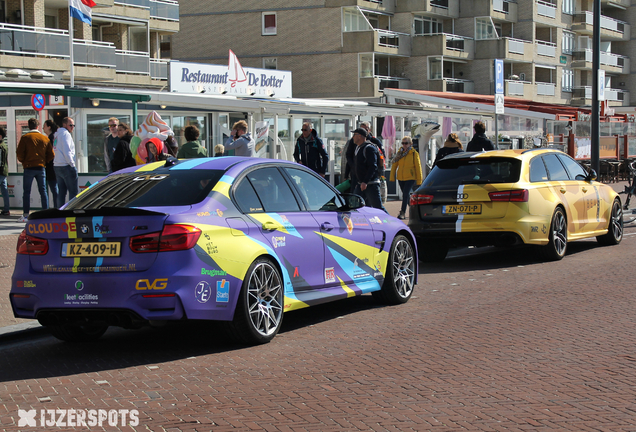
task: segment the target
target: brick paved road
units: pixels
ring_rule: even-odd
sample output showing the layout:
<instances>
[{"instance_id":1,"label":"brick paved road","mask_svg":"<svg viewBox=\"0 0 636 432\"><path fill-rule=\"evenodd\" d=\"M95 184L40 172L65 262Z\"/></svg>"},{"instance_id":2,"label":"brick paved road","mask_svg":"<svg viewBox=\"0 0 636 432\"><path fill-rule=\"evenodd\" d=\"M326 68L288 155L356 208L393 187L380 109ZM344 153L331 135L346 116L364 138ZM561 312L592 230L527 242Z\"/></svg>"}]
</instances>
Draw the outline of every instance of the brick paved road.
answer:
<instances>
[{"instance_id":1,"label":"brick paved road","mask_svg":"<svg viewBox=\"0 0 636 432\"><path fill-rule=\"evenodd\" d=\"M617 247L600 248L594 240L570 244L568 256L561 262L537 263L532 250L525 249L472 253L450 259L439 265L422 267L415 297L404 306L379 308L369 295L286 314L282 333L269 345L245 348L224 340L219 325L201 323L135 331L111 330L97 343L85 345L63 344L47 336L0 340L0 430L18 431L18 409L138 409L141 424L134 430L203 431L256 430L280 431L379 430L573 430L636 431L636 322L632 259L636 256L636 229L628 227L626 239ZM110 427L106 430L133 430L129 427Z\"/></svg>"}]
</instances>

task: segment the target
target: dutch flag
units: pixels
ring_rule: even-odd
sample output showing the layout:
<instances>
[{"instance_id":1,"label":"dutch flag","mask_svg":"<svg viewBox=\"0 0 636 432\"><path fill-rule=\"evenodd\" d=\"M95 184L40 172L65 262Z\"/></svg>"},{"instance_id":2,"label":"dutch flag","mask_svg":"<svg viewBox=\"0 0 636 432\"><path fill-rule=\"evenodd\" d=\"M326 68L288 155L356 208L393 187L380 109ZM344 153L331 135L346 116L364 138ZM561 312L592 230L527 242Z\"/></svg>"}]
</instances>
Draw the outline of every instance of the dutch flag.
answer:
<instances>
[{"instance_id":1,"label":"dutch flag","mask_svg":"<svg viewBox=\"0 0 636 432\"><path fill-rule=\"evenodd\" d=\"M70 13L71 17L75 18L86 23L91 24L92 21L91 16L91 8L97 5L93 0L69 0Z\"/></svg>"}]
</instances>

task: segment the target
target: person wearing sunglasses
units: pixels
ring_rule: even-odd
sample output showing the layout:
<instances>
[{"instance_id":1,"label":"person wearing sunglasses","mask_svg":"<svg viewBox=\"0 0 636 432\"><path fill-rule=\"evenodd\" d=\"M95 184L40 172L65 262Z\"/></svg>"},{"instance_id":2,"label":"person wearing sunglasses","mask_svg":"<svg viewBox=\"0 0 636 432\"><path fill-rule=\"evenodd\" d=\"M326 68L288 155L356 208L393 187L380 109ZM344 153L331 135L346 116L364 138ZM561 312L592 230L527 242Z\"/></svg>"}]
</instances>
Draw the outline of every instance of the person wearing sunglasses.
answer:
<instances>
[{"instance_id":1,"label":"person wearing sunglasses","mask_svg":"<svg viewBox=\"0 0 636 432\"><path fill-rule=\"evenodd\" d=\"M58 198L57 207L60 208L65 204L67 192L70 202L78 193L78 175L75 160L75 147L73 138L71 133L75 131L75 121L69 117L65 117L62 122L62 127L57 130L54 146L55 150L54 169L58 183Z\"/></svg>"},{"instance_id":2,"label":"person wearing sunglasses","mask_svg":"<svg viewBox=\"0 0 636 432\"><path fill-rule=\"evenodd\" d=\"M119 119L115 117L108 118L108 123L109 133L104 140L104 158L106 167L109 172L114 172L111 161L113 160L115 150L120 140L118 132Z\"/></svg>"},{"instance_id":3,"label":"person wearing sunglasses","mask_svg":"<svg viewBox=\"0 0 636 432\"><path fill-rule=\"evenodd\" d=\"M395 181L397 173L397 178L402 194L402 200L401 209L397 219L405 219L406 208L409 202L411 189L416 185L420 185L423 179L420 159L419 154L413 147L411 137L407 136L402 138L400 149L393 158L390 176L390 181Z\"/></svg>"},{"instance_id":4,"label":"person wearing sunglasses","mask_svg":"<svg viewBox=\"0 0 636 432\"><path fill-rule=\"evenodd\" d=\"M305 121L301 128L301 134L297 139L293 155L296 162L306 166L324 178L328 164L328 155L325 146L322 141L317 135L317 131L313 128L311 123Z\"/></svg>"}]
</instances>

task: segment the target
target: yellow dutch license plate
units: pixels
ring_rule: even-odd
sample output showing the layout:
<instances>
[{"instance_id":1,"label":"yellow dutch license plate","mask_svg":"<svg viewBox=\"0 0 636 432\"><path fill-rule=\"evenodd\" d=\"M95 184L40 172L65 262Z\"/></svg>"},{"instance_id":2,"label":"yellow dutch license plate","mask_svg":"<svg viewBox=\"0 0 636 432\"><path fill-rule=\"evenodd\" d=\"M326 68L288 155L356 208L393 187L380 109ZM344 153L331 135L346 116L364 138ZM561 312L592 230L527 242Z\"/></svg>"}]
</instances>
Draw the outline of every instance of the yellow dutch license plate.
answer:
<instances>
[{"instance_id":1,"label":"yellow dutch license plate","mask_svg":"<svg viewBox=\"0 0 636 432\"><path fill-rule=\"evenodd\" d=\"M443 206L442 211L443 214L481 214L482 208L482 204L459 204L455 205L449 205Z\"/></svg>"},{"instance_id":2,"label":"yellow dutch license plate","mask_svg":"<svg viewBox=\"0 0 636 432\"><path fill-rule=\"evenodd\" d=\"M62 249L62 257L118 257L121 253L121 242L87 242L85 243L64 243Z\"/></svg>"}]
</instances>

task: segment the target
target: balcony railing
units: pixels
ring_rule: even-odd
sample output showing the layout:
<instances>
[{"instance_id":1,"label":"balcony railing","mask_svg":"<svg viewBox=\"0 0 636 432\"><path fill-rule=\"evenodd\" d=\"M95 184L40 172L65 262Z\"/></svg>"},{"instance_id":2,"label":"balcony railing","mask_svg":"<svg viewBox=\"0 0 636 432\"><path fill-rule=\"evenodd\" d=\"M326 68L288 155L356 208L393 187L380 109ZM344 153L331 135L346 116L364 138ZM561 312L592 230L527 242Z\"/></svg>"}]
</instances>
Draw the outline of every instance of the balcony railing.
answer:
<instances>
[{"instance_id":1,"label":"balcony railing","mask_svg":"<svg viewBox=\"0 0 636 432\"><path fill-rule=\"evenodd\" d=\"M429 4L433 7L443 8L448 9L449 7L449 0L431 0Z\"/></svg>"},{"instance_id":2,"label":"balcony railing","mask_svg":"<svg viewBox=\"0 0 636 432\"><path fill-rule=\"evenodd\" d=\"M508 53L521 54L521 55L525 54L525 47L527 43L530 43L527 41L518 39L508 38Z\"/></svg>"},{"instance_id":3,"label":"balcony railing","mask_svg":"<svg viewBox=\"0 0 636 432\"><path fill-rule=\"evenodd\" d=\"M551 18L556 18L556 5L545 1L539 0L536 1L537 5L537 14Z\"/></svg>"},{"instance_id":4,"label":"balcony railing","mask_svg":"<svg viewBox=\"0 0 636 432\"><path fill-rule=\"evenodd\" d=\"M109 68L115 68L116 60L116 52L114 44L106 42L73 39L73 52L74 56L73 60L75 65L97 66Z\"/></svg>"},{"instance_id":5,"label":"balcony railing","mask_svg":"<svg viewBox=\"0 0 636 432\"><path fill-rule=\"evenodd\" d=\"M456 51L461 51L461 52L465 51L465 42L468 40L473 40L470 38L454 35L449 34L445 34L446 42L446 49Z\"/></svg>"},{"instance_id":6,"label":"balcony railing","mask_svg":"<svg viewBox=\"0 0 636 432\"><path fill-rule=\"evenodd\" d=\"M623 21L618 20L605 16L601 16L601 20L600 24L601 28L606 30L615 31L619 33L624 33L625 27L628 23ZM580 13L576 14L574 20L575 23L581 23L589 25L593 25L593 12L587 11Z\"/></svg>"},{"instance_id":7,"label":"balcony railing","mask_svg":"<svg viewBox=\"0 0 636 432\"><path fill-rule=\"evenodd\" d=\"M443 78L446 83L446 91L452 92L467 93L474 93L474 83L473 81L457 79L453 78Z\"/></svg>"},{"instance_id":8,"label":"balcony railing","mask_svg":"<svg viewBox=\"0 0 636 432\"><path fill-rule=\"evenodd\" d=\"M629 92L618 89L606 88L604 89L605 100L610 101L625 101ZM590 86L585 86L581 87L573 87L573 98L579 98L592 99L592 94L593 88Z\"/></svg>"},{"instance_id":9,"label":"balcony railing","mask_svg":"<svg viewBox=\"0 0 636 432\"><path fill-rule=\"evenodd\" d=\"M542 41L538 41L536 42L537 50L537 54L540 55L551 57L556 57L556 44L551 42Z\"/></svg>"},{"instance_id":10,"label":"balcony railing","mask_svg":"<svg viewBox=\"0 0 636 432\"><path fill-rule=\"evenodd\" d=\"M522 96L524 95L524 87L525 81L506 80L507 86L507 95Z\"/></svg>"},{"instance_id":11,"label":"balcony railing","mask_svg":"<svg viewBox=\"0 0 636 432\"><path fill-rule=\"evenodd\" d=\"M173 21L179 21L179 2L172 0L150 0L150 17L153 18L166 20Z\"/></svg>"},{"instance_id":12,"label":"balcony railing","mask_svg":"<svg viewBox=\"0 0 636 432\"><path fill-rule=\"evenodd\" d=\"M497 12L509 13L510 9L509 1L507 0L493 0L492 5L493 3L493 10Z\"/></svg>"},{"instance_id":13,"label":"balcony railing","mask_svg":"<svg viewBox=\"0 0 636 432\"><path fill-rule=\"evenodd\" d=\"M152 79L161 80L168 80L168 70L169 60L159 59L150 59L150 75Z\"/></svg>"},{"instance_id":14,"label":"balcony railing","mask_svg":"<svg viewBox=\"0 0 636 432\"><path fill-rule=\"evenodd\" d=\"M600 52L600 63L604 65L622 68L624 67L629 58L624 56L619 55L607 52ZM573 61L579 61L583 60L586 62L593 62L593 50L589 49L586 49L582 51L577 51L573 52Z\"/></svg>"},{"instance_id":15,"label":"balcony railing","mask_svg":"<svg viewBox=\"0 0 636 432\"><path fill-rule=\"evenodd\" d=\"M65 58L69 58L69 42L68 31L62 30L6 24L0 24L0 52L4 54L27 55L33 55Z\"/></svg>"},{"instance_id":16,"label":"balcony railing","mask_svg":"<svg viewBox=\"0 0 636 432\"><path fill-rule=\"evenodd\" d=\"M150 75L150 58L148 53L124 50L116 50L116 68L117 72L122 73L148 75Z\"/></svg>"},{"instance_id":17,"label":"balcony railing","mask_svg":"<svg viewBox=\"0 0 636 432\"><path fill-rule=\"evenodd\" d=\"M378 40L378 46L398 49L400 44L400 36L409 36L405 33L400 33L387 30L374 29L374 32L376 32Z\"/></svg>"},{"instance_id":18,"label":"balcony railing","mask_svg":"<svg viewBox=\"0 0 636 432\"><path fill-rule=\"evenodd\" d=\"M548 83L538 82L536 83L537 89L537 95L550 96L555 96L556 84L552 83Z\"/></svg>"}]
</instances>

